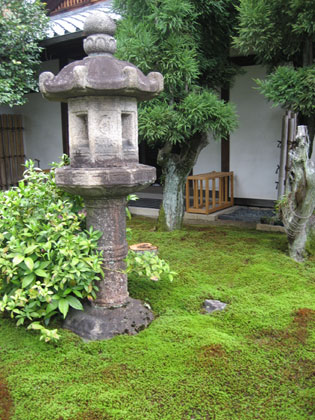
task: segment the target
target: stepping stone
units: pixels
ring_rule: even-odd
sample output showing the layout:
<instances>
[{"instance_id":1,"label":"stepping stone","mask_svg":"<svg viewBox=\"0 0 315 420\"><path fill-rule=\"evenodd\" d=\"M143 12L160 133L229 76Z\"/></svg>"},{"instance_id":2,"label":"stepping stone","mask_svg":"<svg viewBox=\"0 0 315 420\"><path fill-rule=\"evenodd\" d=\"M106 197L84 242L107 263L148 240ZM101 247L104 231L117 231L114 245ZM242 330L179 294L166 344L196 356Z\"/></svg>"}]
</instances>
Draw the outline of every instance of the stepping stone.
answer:
<instances>
[{"instance_id":1,"label":"stepping stone","mask_svg":"<svg viewBox=\"0 0 315 420\"><path fill-rule=\"evenodd\" d=\"M222 310L228 305L218 300L214 300L206 299L203 306L205 310L207 313L211 313L215 311Z\"/></svg>"}]
</instances>

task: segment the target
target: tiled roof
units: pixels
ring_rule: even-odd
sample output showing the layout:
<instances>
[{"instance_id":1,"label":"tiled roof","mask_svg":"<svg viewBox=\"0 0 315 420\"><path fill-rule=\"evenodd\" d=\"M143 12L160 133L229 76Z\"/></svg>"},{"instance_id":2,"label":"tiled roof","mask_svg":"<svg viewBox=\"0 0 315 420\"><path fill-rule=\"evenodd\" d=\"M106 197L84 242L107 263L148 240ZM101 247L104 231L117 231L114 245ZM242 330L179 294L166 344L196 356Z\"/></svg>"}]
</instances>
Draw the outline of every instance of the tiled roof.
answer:
<instances>
[{"instance_id":1,"label":"tiled roof","mask_svg":"<svg viewBox=\"0 0 315 420\"><path fill-rule=\"evenodd\" d=\"M112 11L112 0L108 0L105 2L87 6L67 12L63 13L50 17L50 27L47 34L48 39L59 37L77 32L81 32L83 29L84 22L87 16L97 10L103 12L107 14L115 20L120 19L120 15L117 14Z\"/></svg>"}]
</instances>

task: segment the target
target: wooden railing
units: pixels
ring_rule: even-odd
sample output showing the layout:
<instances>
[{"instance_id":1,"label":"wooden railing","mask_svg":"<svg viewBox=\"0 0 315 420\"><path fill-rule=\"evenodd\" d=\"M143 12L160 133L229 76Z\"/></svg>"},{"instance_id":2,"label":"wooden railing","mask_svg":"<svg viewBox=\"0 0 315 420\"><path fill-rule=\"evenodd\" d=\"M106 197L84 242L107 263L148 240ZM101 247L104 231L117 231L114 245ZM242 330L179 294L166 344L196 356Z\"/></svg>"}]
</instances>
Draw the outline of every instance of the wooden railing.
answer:
<instances>
[{"instance_id":1,"label":"wooden railing","mask_svg":"<svg viewBox=\"0 0 315 420\"><path fill-rule=\"evenodd\" d=\"M23 136L22 115L0 115L0 189L5 190L13 186L17 185L18 182L23 176L25 158L24 149Z\"/></svg>"},{"instance_id":2,"label":"wooden railing","mask_svg":"<svg viewBox=\"0 0 315 420\"><path fill-rule=\"evenodd\" d=\"M77 7L80 7L95 3L96 2L100 0L64 0L60 2L59 2L58 6L54 8L51 10L51 14L53 15L63 11L70 10ZM48 7L50 3L48 1Z\"/></svg>"},{"instance_id":3,"label":"wooden railing","mask_svg":"<svg viewBox=\"0 0 315 420\"><path fill-rule=\"evenodd\" d=\"M187 178L186 185L186 211L190 213L194 213L209 214L225 208L233 206L234 202L234 185L233 172L217 172L213 171L213 172L190 176ZM191 191L192 193L192 199L191 196Z\"/></svg>"}]
</instances>

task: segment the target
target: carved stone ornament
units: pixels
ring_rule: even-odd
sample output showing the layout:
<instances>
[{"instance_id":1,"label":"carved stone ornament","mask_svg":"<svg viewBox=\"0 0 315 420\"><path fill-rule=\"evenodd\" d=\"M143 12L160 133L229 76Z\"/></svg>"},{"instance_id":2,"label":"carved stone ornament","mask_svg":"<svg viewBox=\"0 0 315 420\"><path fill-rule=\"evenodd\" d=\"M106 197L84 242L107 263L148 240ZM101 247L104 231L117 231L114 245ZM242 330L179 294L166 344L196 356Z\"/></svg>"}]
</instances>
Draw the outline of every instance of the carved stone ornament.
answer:
<instances>
[{"instance_id":1,"label":"carved stone ornament","mask_svg":"<svg viewBox=\"0 0 315 420\"><path fill-rule=\"evenodd\" d=\"M127 279L125 272L125 260L128 250L126 239L126 196L131 193L143 189L155 181L156 175L155 168L139 164L138 153L138 136L137 101L154 98L163 88L163 76L159 73L150 73L147 77L136 67L128 62L120 61L113 56L116 49L116 42L113 36L116 28L115 22L104 13L98 12L86 18L84 30L87 37L84 41L84 47L88 57L70 64L63 68L57 76L47 72L40 74L40 89L44 97L50 100L64 101L68 103L70 154L70 166L56 169L56 182L59 187L71 193L83 196L87 213L87 227L92 226L103 233L98 245L103 257L104 280L98 282L99 289L96 300L90 304L85 304L83 312L72 309L65 322L65 327L75 332L85 339L94 340L109 338L117 334L134 334L147 326L153 319L153 313L140 302L129 297Z\"/></svg>"}]
</instances>

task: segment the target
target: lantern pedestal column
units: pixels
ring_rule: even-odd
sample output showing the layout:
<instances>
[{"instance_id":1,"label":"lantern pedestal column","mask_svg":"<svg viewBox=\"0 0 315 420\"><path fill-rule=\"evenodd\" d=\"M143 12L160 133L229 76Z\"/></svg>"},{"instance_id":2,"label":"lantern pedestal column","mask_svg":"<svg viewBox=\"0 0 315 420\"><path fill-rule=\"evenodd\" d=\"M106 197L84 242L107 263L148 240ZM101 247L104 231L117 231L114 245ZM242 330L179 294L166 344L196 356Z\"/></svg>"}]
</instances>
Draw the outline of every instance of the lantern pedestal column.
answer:
<instances>
[{"instance_id":1,"label":"lantern pedestal column","mask_svg":"<svg viewBox=\"0 0 315 420\"><path fill-rule=\"evenodd\" d=\"M101 231L102 235L98 242L98 248L103 257L104 278L96 283L99 289L95 301L84 303L84 312L71 308L64 323L64 327L74 332L86 340L100 340L110 338L119 334L135 334L148 326L154 318L152 312L140 301L129 297L125 261L128 251L128 247L126 239L126 195L145 187L155 180L155 168L138 164L131 167L109 168L78 168L64 167L56 169L56 183L63 189L71 193L79 194L84 198L86 211L87 230L91 226L96 230Z\"/></svg>"},{"instance_id":2,"label":"lantern pedestal column","mask_svg":"<svg viewBox=\"0 0 315 420\"><path fill-rule=\"evenodd\" d=\"M114 198L110 199L101 199L95 200L91 199L85 200L87 215L87 228L91 227L104 233L98 242L98 249L102 252L103 260L104 280L100 281L97 285L99 289L95 303L97 306L110 307L119 306L125 303L129 297L127 283L127 276L125 272L126 266L125 260L128 252L128 246L126 240L126 211L125 213L126 202L126 198Z\"/></svg>"},{"instance_id":3,"label":"lantern pedestal column","mask_svg":"<svg viewBox=\"0 0 315 420\"><path fill-rule=\"evenodd\" d=\"M64 328L69 329L86 340L98 340L107 339L119 334L135 334L148 326L153 320L153 313L140 301L129 297L127 276L125 272L126 266L125 260L128 250L125 234L126 228L126 216L125 211L126 199L121 197L108 199L86 199L87 221L87 228L92 227L104 233L99 240L98 248L103 254L103 268L105 277L97 283L99 289L95 301L84 303L84 311L71 309L64 323Z\"/></svg>"}]
</instances>

